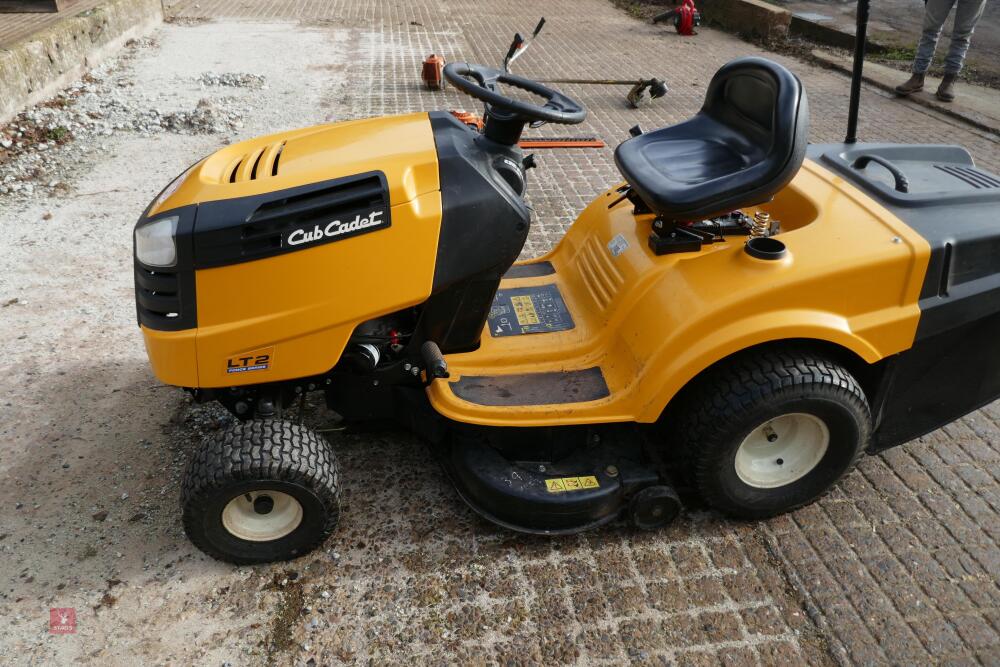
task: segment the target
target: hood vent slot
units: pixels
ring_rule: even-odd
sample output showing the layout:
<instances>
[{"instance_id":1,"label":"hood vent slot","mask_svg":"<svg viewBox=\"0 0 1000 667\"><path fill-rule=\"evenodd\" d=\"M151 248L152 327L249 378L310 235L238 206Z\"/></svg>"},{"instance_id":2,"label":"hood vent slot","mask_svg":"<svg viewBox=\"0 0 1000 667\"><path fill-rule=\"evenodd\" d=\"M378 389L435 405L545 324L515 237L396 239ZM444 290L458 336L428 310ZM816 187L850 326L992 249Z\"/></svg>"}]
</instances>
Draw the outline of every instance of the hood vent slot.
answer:
<instances>
[{"instance_id":1,"label":"hood vent slot","mask_svg":"<svg viewBox=\"0 0 1000 667\"><path fill-rule=\"evenodd\" d=\"M959 179L977 189L993 189L1000 188L1000 179L974 168L956 165L935 165L935 168Z\"/></svg>"},{"instance_id":2,"label":"hood vent slot","mask_svg":"<svg viewBox=\"0 0 1000 667\"><path fill-rule=\"evenodd\" d=\"M285 142L281 142L277 147L273 160L273 165L271 168L270 172L272 176L278 176L279 163L283 149L285 145Z\"/></svg>"},{"instance_id":3,"label":"hood vent slot","mask_svg":"<svg viewBox=\"0 0 1000 667\"><path fill-rule=\"evenodd\" d=\"M257 148L250 152L233 160L225 171L228 183L239 183L253 181L265 177L277 175L280 157L286 142L283 141Z\"/></svg>"}]
</instances>

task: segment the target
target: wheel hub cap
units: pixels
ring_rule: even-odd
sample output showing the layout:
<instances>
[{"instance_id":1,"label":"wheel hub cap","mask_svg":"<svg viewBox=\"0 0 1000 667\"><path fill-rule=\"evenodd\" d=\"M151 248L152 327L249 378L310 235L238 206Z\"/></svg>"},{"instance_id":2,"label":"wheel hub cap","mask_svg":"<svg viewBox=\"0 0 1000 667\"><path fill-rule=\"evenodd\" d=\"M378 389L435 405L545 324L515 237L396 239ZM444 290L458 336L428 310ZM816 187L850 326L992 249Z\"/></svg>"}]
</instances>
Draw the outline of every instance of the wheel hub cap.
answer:
<instances>
[{"instance_id":1,"label":"wheel hub cap","mask_svg":"<svg viewBox=\"0 0 1000 667\"><path fill-rule=\"evenodd\" d=\"M812 471L824 456L829 446L830 434L826 423L816 416L805 413L789 413L770 420L752 430L743 441L736 453L735 467L738 477L747 485L757 488L775 488L794 482Z\"/></svg>"},{"instance_id":2,"label":"wheel hub cap","mask_svg":"<svg viewBox=\"0 0 1000 667\"><path fill-rule=\"evenodd\" d=\"M222 518L223 525L228 532L241 539L259 542L276 540L286 536L295 530L303 519L303 510L301 504L293 497L282 492L270 490L260 490L246 493L232 499L223 509Z\"/></svg>"}]
</instances>

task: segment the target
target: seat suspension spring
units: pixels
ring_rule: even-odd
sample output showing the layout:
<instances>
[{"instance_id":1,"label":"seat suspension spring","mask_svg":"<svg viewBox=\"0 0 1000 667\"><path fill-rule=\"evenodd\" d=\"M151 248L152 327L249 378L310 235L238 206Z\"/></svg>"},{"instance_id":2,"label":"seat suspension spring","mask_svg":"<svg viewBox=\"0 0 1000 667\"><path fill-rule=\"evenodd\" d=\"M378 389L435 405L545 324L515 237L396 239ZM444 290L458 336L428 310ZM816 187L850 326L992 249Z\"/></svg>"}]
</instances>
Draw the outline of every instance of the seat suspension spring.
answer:
<instances>
[{"instance_id":1,"label":"seat suspension spring","mask_svg":"<svg viewBox=\"0 0 1000 667\"><path fill-rule=\"evenodd\" d=\"M761 211L756 211L751 224L749 236L752 238L765 237L770 235L771 218L769 213Z\"/></svg>"}]
</instances>

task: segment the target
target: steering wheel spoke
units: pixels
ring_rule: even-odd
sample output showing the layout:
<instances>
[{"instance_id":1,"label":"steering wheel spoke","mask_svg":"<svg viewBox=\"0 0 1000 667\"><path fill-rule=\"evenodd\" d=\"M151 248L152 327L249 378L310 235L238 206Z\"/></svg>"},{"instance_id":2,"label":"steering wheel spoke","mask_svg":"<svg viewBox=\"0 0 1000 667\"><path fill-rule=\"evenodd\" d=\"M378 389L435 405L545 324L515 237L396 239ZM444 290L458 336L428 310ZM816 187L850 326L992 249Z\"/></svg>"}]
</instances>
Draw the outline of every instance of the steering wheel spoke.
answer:
<instances>
[{"instance_id":1,"label":"steering wheel spoke","mask_svg":"<svg viewBox=\"0 0 1000 667\"><path fill-rule=\"evenodd\" d=\"M563 124L578 124L586 118L586 111L583 106L574 100L538 82L511 74L498 69L466 63L450 63L444 67L444 77L459 90L486 103L488 107L504 114L514 116L528 123L543 122ZM537 104L512 98L500 92L498 88L500 84L511 86L536 95L545 100L544 104Z\"/></svg>"}]
</instances>

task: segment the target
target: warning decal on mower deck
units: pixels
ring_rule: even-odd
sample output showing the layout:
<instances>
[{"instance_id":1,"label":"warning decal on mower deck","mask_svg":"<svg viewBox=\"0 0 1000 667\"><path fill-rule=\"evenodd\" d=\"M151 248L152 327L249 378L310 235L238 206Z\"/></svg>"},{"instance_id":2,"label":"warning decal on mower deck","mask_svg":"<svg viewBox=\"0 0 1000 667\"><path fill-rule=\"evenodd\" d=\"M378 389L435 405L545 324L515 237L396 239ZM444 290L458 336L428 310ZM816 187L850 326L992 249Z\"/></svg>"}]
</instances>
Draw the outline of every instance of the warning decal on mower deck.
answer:
<instances>
[{"instance_id":1,"label":"warning decal on mower deck","mask_svg":"<svg viewBox=\"0 0 1000 667\"><path fill-rule=\"evenodd\" d=\"M599 482L595 476L587 476L583 477L575 477L548 479L546 481L546 488L549 493L558 493L590 489L595 488L599 488Z\"/></svg>"},{"instance_id":2,"label":"warning decal on mower deck","mask_svg":"<svg viewBox=\"0 0 1000 667\"><path fill-rule=\"evenodd\" d=\"M574 323L556 284L546 284L537 286L507 289L501 289L496 293L489 317L490 334L495 337L552 332L573 329Z\"/></svg>"}]
</instances>

